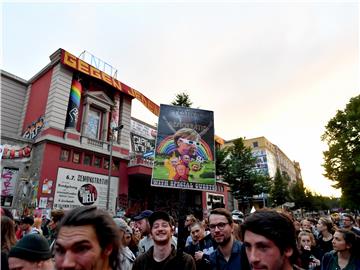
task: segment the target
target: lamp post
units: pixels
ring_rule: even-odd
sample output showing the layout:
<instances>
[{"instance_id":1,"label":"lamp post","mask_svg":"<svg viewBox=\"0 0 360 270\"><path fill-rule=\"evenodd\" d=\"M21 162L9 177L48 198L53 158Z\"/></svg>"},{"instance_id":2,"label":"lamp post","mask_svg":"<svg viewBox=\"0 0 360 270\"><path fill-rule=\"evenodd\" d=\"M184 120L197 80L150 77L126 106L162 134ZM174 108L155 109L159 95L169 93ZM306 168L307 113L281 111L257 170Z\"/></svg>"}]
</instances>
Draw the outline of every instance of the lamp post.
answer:
<instances>
[{"instance_id":1,"label":"lamp post","mask_svg":"<svg viewBox=\"0 0 360 270\"><path fill-rule=\"evenodd\" d=\"M119 125L119 126L111 128L110 141L110 150L109 163L108 178L107 195L106 208L107 212L109 210L110 188L111 181L112 163L112 157L113 139L113 133L116 131L120 131L123 127L123 125Z\"/></svg>"}]
</instances>

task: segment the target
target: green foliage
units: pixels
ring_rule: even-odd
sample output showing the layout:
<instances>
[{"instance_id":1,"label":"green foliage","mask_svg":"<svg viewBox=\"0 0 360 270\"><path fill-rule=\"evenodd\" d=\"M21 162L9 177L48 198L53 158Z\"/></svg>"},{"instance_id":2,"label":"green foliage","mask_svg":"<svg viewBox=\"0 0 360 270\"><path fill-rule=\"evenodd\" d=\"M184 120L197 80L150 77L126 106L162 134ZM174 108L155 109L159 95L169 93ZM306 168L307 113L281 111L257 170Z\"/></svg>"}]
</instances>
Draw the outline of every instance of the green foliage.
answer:
<instances>
[{"instance_id":1,"label":"green foliage","mask_svg":"<svg viewBox=\"0 0 360 270\"><path fill-rule=\"evenodd\" d=\"M188 94L184 92L177 94L174 101L171 102L172 105L184 107L191 107L193 103L192 102Z\"/></svg>"},{"instance_id":2,"label":"green foliage","mask_svg":"<svg viewBox=\"0 0 360 270\"><path fill-rule=\"evenodd\" d=\"M289 196L288 185L288 176L286 175L282 175L279 168L277 168L272 186L270 192L270 198L274 206L278 206L283 204L288 201Z\"/></svg>"},{"instance_id":3,"label":"green foliage","mask_svg":"<svg viewBox=\"0 0 360 270\"><path fill-rule=\"evenodd\" d=\"M324 152L324 164L325 172L324 176L335 182L334 187L341 188L342 194L341 201L344 207L355 209L359 209L360 201L360 95L350 99L344 111L339 110L336 114L327 124L325 128L326 130L321 139L328 144L328 150Z\"/></svg>"},{"instance_id":4,"label":"green foliage","mask_svg":"<svg viewBox=\"0 0 360 270\"><path fill-rule=\"evenodd\" d=\"M219 149L215 149L216 161L216 175L219 176L224 176L227 171L229 164L229 160L227 159L228 153L229 155L227 147L222 149L218 148Z\"/></svg>"},{"instance_id":5,"label":"green foliage","mask_svg":"<svg viewBox=\"0 0 360 270\"><path fill-rule=\"evenodd\" d=\"M221 173L223 175L223 179L230 185L233 195L237 199L243 200L246 198L250 198L254 195L260 194L262 192L267 192L269 177L262 175L255 170L256 158L252 154L251 149L245 146L244 143L243 138L239 138L234 141L232 146L228 147L227 149L217 153L217 157L220 157L223 161L217 160L217 165L221 167L217 168L217 173Z\"/></svg>"},{"instance_id":6,"label":"green foliage","mask_svg":"<svg viewBox=\"0 0 360 270\"><path fill-rule=\"evenodd\" d=\"M291 184L290 188L289 189L289 196L291 200L291 201L295 203L296 208L305 208L308 204L307 198L305 193L305 189L303 183L304 182L300 179L295 182L296 183Z\"/></svg>"}]
</instances>

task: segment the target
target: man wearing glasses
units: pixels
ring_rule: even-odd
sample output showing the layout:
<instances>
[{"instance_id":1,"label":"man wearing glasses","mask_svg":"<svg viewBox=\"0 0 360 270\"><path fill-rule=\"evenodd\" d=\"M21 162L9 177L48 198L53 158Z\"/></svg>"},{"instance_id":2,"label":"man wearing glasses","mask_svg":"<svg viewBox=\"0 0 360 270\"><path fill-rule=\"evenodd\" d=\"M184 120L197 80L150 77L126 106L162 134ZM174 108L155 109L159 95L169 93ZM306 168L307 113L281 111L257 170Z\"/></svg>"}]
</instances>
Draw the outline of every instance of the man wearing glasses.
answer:
<instances>
[{"instance_id":1,"label":"man wearing glasses","mask_svg":"<svg viewBox=\"0 0 360 270\"><path fill-rule=\"evenodd\" d=\"M217 249L210 255L211 268L214 270L230 270L234 269L241 270L249 269L249 265L246 257L244 249L239 240L235 240L233 233L234 229L234 226L231 213L227 210L223 208L216 208L210 212L209 219L209 226L211 235L214 240L218 245Z\"/></svg>"},{"instance_id":2,"label":"man wearing glasses","mask_svg":"<svg viewBox=\"0 0 360 270\"><path fill-rule=\"evenodd\" d=\"M341 215L343 216L342 217L343 225L344 229L350 230L358 236L360 236L360 230L359 230L353 226L355 226L355 220L353 216L349 214L345 213Z\"/></svg>"}]
</instances>

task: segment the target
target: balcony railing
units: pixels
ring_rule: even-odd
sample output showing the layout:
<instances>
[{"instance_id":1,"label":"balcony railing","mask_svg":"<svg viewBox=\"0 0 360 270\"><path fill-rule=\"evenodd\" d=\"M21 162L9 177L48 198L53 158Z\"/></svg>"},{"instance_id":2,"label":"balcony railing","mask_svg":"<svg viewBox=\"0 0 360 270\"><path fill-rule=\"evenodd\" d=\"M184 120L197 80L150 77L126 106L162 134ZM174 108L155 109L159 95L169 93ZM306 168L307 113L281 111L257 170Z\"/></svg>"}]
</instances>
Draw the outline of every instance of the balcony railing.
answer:
<instances>
[{"instance_id":1,"label":"balcony railing","mask_svg":"<svg viewBox=\"0 0 360 270\"><path fill-rule=\"evenodd\" d=\"M144 158L141 156L137 156L135 157L131 157L129 162L128 167L139 166L139 165L151 168L154 166L154 161L150 159Z\"/></svg>"}]
</instances>

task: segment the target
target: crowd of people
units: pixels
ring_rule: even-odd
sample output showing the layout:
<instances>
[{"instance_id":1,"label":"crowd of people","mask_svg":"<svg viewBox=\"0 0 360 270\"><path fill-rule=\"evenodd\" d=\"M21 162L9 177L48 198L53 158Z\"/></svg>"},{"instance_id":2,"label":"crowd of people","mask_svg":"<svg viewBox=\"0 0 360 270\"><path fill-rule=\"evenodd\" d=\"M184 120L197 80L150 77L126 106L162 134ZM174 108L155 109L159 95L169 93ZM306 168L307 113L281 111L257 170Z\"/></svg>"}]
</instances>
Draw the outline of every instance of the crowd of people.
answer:
<instances>
[{"instance_id":1,"label":"crowd of people","mask_svg":"<svg viewBox=\"0 0 360 270\"><path fill-rule=\"evenodd\" d=\"M200 220L190 213L186 217L184 224L180 224L183 233L178 231L179 224L167 212L146 210L131 218L123 217L113 217L107 212L92 206L82 206L66 212L60 209L52 209L50 218L42 217L25 216L15 221L10 212L1 208L1 270L29 270L33 269L46 270L85 270L89 269L104 270L143 270L147 269L192 270L246 270L250 269L287 270L295 269L328 270L360 270L359 224L353 215L346 213L315 218L294 218L289 212L273 209L260 209L244 218L239 218L224 208L217 208L210 211Z\"/></svg>"}]
</instances>

